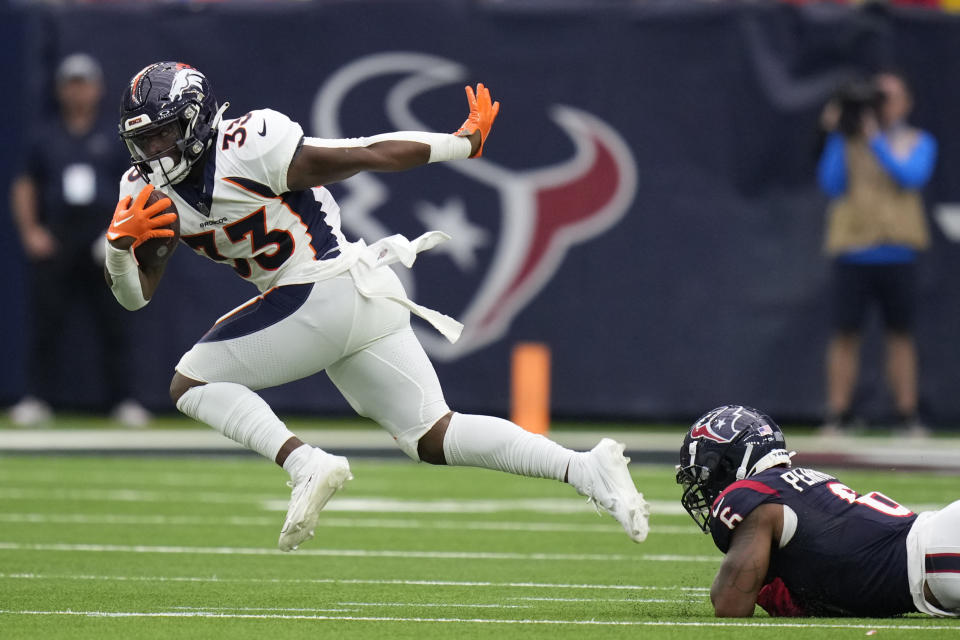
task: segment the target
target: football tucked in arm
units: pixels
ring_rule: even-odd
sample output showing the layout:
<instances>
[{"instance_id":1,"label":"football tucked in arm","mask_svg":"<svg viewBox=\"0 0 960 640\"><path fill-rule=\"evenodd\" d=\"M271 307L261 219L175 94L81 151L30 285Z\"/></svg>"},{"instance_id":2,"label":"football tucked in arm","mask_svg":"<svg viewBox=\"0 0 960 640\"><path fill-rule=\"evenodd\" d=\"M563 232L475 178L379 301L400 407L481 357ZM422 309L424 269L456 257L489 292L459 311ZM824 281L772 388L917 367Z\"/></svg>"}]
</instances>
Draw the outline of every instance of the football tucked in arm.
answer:
<instances>
[{"instance_id":1,"label":"football tucked in arm","mask_svg":"<svg viewBox=\"0 0 960 640\"><path fill-rule=\"evenodd\" d=\"M180 228L179 215L171 224L161 228L173 229L174 236L149 239L138 246L134 251L137 262L140 266L148 269L162 266L170 257L176 248L180 238ZM169 197L160 191L155 189L150 194L143 208L147 208L160 200ZM169 213L178 214L177 210L171 198L168 207L156 215L161 215Z\"/></svg>"}]
</instances>

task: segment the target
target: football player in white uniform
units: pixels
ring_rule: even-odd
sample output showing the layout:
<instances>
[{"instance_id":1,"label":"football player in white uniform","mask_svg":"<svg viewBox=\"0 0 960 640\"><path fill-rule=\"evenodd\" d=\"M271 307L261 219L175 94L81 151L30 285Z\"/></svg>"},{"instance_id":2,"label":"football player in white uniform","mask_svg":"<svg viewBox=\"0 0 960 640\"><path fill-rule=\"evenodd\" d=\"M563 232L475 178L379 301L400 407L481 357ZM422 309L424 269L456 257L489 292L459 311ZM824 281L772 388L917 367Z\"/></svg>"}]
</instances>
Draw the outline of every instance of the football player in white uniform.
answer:
<instances>
[{"instance_id":1,"label":"football player in white uniform","mask_svg":"<svg viewBox=\"0 0 960 640\"><path fill-rule=\"evenodd\" d=\"M178 209L182 241L208 258L225 263L258 287L262 294L222 317L178 362L169 392L179 410L281 465L291 476L292 495L279 540L280 549L291 550L312 536L321 508L351 475L347 460L301 442L254 391L325 371L355 410L386 428L410 458L428 463L479 467L567 482L617 519L633 541L642 541L648 533L648 507L630 479L622 445L605 438L590 452L574 452L503 419L452 412L445 402L435 371L411 328L409 313L421 316L452 341L459 336L461 325L451 318L411 302L389 264L399 261L409 268L418 253L444 241L445 235L433 231L411 241L396 235L370 245L348 241L340 231L338 205L323 186L363 171L401 171L432 162L479 157L499 107L482 84L466 88L471 113L457 134L397 132L356 139L334 140L305 137L300 126L278 112L263 108L229 121L220 119L228 104L219 107L205 76L187 64L160 61L134 75L122 98L120 134L130 150L133 166L121 179L120 199L107 235L107 280L118 301L131 311L147 304L161 279L164 265L138 265L133 250L148 239L172 235L170 214L156 215L169 206L165 199L145 207L153 187L162 188Z\"/></svg>"}]
</instances>

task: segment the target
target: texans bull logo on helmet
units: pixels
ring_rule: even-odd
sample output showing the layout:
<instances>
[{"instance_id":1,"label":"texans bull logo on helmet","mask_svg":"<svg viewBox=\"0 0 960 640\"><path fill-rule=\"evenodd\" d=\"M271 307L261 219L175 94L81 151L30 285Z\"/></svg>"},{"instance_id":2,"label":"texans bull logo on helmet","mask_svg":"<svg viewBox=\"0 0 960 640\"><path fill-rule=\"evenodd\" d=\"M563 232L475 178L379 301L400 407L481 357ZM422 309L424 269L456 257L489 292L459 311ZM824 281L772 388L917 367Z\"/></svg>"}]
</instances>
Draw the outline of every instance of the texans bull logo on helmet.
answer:
<instances>
[{"instance_id":1,"label":"texans bull logo on helmet","mask_svg":"<svg viewBox=\"0 0 960 640\"><path fill-rule=\"evenodd\" d=\"M708 532L713 516L711 508L720 493L731 484L777 465L789 465L792 454L785 449L785 439L778 425L768 416L753 408L740 405L725 405L711 410L698 419L687 433L681 446L676 480L683 488L681 504L703 531Z\"/></svg>"},{"instance_id":2,"label":"texans bull logo on helmet","mask_svg":"<svg viewBox=\"0 0 960 640\"><path fill-rule=\"evenodd\" d=\"M461 297L436 304L464 322L465 330L455 345L425 330L417 335L434 358L451 361L488 346L506 334L512 322L554 276L570 248L607 232L625 215L635 196L637 181L636 163L623 137L596 116L568 106L554 105L548 115L574 146L573 156L547 167L517 170L501 166L487 157L443 166L468 185L435 195L399 193L405 186L375 174L360 174L342 183L346 193L339 195L345 229L370 241L398 232L396 225L405 218L448 233L452 239L433 252L446 252L454 266L445 260L443 278L459 278ZM330 76L316 94L312 117L313 134L323 138L343 138L355 131L345 125L358 96L386 90L383 100L387 129L432 130L414 114L413 101L423 101L431 89L468 81L467 69L448 59L419 53L395 52L371 55L345 65ZM469 185L479 185L493 191L492 206L465 199L463 194L480 192ZM415 296L412 272L401 274L408 293ZM417 278L431 278L426 262L416 270ZM411 209L414 216L397 215L398 210Z\"/></svg>"},{"instance_id":3,"label":"texans bull logo on helmet","mask_svg":"<svg viewBox=\"0 0 960 640\"><path fill-rule=\"evenodd\" d=\"M757 414L750 409L740 406L728 407L724 406L716 409L702 416L693 427L690 433L691 438L706 438L719 443L725 443L732 442L740 432L749 427L754 427L758 435L772 435L773 431L768 424L755 424L757 420Z\"/></svg>"}]
</instances>

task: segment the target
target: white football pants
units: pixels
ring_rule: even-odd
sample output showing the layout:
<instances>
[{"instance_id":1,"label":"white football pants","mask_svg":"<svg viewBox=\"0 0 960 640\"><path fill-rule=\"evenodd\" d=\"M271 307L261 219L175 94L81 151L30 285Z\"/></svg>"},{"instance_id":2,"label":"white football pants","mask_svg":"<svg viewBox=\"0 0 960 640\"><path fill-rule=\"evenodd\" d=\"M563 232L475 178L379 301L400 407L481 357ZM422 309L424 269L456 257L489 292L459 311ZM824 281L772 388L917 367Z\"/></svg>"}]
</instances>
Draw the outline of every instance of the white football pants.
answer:
<instances>
[{"instance_id":1,"label":"white football pants","mask_svg":"<svg viewBox=\"0 0 960 640\"><path fill-rule=\"evenodd\" d=\"M955 501L941 510L920 513L909 534L907 540L909 582L914 603L919 611L938 616L960 616L960 501ZM936 607L927 601L923 593L924 581L943 609Z\"/></svg>"},{"instance_id":2,"label":"white football pants","mask_svg":"<svg viewBox=\"0 0 960 640\"><path fill-rule=\"evenodd\" d=\"M390 300L365 298L357 290L349 273L311 284L277 287L226 314L179 362L175 369L186 377L203 382L234 382L256 390L300 379L324 370L357 413L372 419L389 431L405 454L418 461L417 441L448 411L435 370L411 328L408 309ZM401 282L389 267L380 267L368 276L376 285L402 292Z\"/></svg>"}]
</instances>

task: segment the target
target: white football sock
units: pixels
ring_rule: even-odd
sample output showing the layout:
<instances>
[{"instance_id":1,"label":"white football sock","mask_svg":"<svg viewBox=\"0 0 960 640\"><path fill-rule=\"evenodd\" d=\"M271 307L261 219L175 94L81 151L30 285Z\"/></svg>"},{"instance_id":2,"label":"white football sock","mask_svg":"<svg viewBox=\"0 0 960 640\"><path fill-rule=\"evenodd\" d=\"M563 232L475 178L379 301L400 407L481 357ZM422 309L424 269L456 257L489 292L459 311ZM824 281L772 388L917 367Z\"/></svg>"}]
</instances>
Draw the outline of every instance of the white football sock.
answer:
<instances>
[{"instance_id":1,"label":"white football sock","mask_svg":"<svg viewBox=\"0 0 960 640\"><path fill-rule=\"evenodd\" d=\"M313 449L310 445L303 444L288 455L282 466L290 475L292 479L296 480L299 476L302 468L310 459L310 454Z\"/></svg>"},{"instance_id":2,"label":"white football sock","mask_svg":"<svg viewBox=\"0 0 960 640\"><path fill-rule=\"evenodd\" d=\"M568 483L578 490L577 491L583 495L586 495L586 489L588 481L587 471L584 465L585 456L588 456L587 452L576 452L574 456L571 458L568 470Z\"/></svg>"},{"instance_id":3,"label":"white football sock","mask_svg":"<svg viewBox=\"0 0 960 640\"><path fill-rule=\"evenodd\" d=\"M446 462L452 466L470 466L496 470L529 477L552 478L563 482L569 461L577 454L542 436L528 432L512 422L493 417L455 413L451 417L443 442L443 449Z\"/></svg>"},{"instance_id":4,"label":"white football sock","mask_svg":"<svg viewBox=\"0 0 960 640\"><path fill-rule=\"evenodd\" d=\"M229 438L273 461L284 443L294 435L274 413L262 398L247 387L235 383L217 382L192 387L178 399L177 408L185 414L214 428Z\"/></svg>"}]
</instances>

